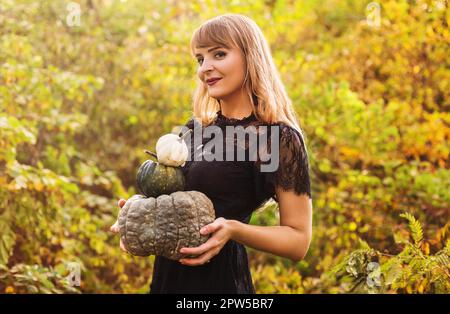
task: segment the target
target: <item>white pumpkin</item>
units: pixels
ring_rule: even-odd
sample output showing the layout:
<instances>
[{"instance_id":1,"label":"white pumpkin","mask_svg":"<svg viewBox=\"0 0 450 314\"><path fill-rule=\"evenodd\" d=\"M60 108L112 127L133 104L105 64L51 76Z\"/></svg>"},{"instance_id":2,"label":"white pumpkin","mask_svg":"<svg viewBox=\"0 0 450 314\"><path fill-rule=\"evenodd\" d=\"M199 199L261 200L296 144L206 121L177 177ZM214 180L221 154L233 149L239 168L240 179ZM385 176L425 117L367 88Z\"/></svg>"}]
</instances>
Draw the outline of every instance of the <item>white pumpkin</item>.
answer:
<instances>
[{"instance_id":1,"label":"white pumpkin","mask_svg":"<svg viewBox=\"0 0 450 314\"><path fill-rule=\"evenodd\" d=\"M184 165L188 157L189 152L187 146L183 140L186 135L190 132L190 130L181 136L181 137L175 134L167 134L159 138L156 145L156 153L158 162L164 165L176 167Z\"/></svg>"}]
</instances>

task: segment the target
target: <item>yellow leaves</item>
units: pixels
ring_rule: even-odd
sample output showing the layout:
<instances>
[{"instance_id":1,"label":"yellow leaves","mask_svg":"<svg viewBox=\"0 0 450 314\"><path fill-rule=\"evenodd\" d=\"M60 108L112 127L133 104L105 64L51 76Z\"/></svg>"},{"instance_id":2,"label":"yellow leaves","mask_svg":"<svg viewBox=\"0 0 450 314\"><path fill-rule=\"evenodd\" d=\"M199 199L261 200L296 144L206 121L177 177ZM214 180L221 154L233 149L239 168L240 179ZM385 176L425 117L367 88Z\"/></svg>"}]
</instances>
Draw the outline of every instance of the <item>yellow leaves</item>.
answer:
<instances>
[{"instance_id":1,"label":"yellow leaves","mask_svg":"<svg viewBox=\"0 0 450 314\"><path fill-rule=\"evenodd\" d=\"M97 258L92 258L91 261L92 265L96 267L102 267L106 264L104 260Z\"/></svg>"},{"instance_id":2,"label":"yellow leaves","mask_svg":"<svg viewBox=\"0 0 450 314\"><path fill-rule=\"evenodd\" d=\"M342 154L344 158L348 159L352 159L354 160L358 159L359 156L360 158L360 154L359 150L356 149L351 147L346 146L342 146L338 148L341 154Z\"/></svg>"},{"instance_id":3,"label":"yellow leaves","mask_svg":"<svg viewBox=\"0 0 450 314\"><path fill-rule=\"evenodd\" d=\"M61 239L60 238L56 236L52 236L50 240L50 242L51 244L56 246L60 244L61 243Z\"/></svg>"},{"instance_id":4,"label":"yellow leaves","mask_svg":"<svg viewBox=\"0 0 450 314\"><path fill-rule=\"evenodd\" d=\"M433 27L430 25L429 24L426 28L426 35L430 37L433 37L435 34Z\"/></svg>"},{"instance_id":5,"label":"yellow leaves","mask_svg":"<svg viewBox=\"0 0 450 314\"><path fill-rule=\"evenodd\" d=\"M136 78L132 78L131 80L132 84L132 87L135 88L139 88L141 85L140 79Z\"/></svg>"},{"instance_id":6,"label":"yellow leaves","mask_svg":"<svg viewBox=\"0 0 450 314\"><path fill-rule=\"evenodd\" d=\"M428 282L427 278L424 278L419 284L418 282L417 291L418 293L423 294L425 289L427 286Z\"/></svg>"},{"instance_id":7,"label":"yellow leaves","mask_svg":"<svg viewBox=\"0 0 450 314\"><path fill-rule=\"evenodd\" d=\"M363 199L365 195L361 192L356 192L354 195L356 199Z\"/></svg>"},{"instance_id":8,"label":"yellow leaves","mask_svg":"<svg viewBox=\"0 0 450 314\"><path fill-rule=\"evenodd\" d=\"M43 182L35 182L34 185L34 189L39 192L43 191L45 187L42 183Z\"/></svg>"},{"instance_id":9,"label":"yellow leaves","mask_svg":"<svg viewBox=\"0 0 450 314\"><path fill-rule=\"evenodd\" d=\"M126 274L122 274L119 276L119 280L122 282L127 282L129 279L127 275Z\"/></svg>"},{"instance_id":10,"label":"yellow leaves","mask_svg":"<svg viewBox=\"0 0 450 314\"><path fill-rule=\"evenodd\" d=\"M14 294L15 292L15 290L13 286L7 286L5 290L5 293L8 294Z\"/></svg>"},{"instance_id":11,"label":"yellow leaves","mask_svg":"<svg viewBox=\"0 0 450 314\"><path fill-rule=\"evenodd\" d=\"M409 235L408 231L404 229L401 229L399 230L393 234L393 236L395 243L399 244L403 244L407 243L409 239Z\"/></svg>"},{"instance_id":12,"label":"yellow leaves","mask_svg":"<svg viewBox=\"0 0 450 314\"><path fill-rule=\"evenodd\" d=\"M325 135L325 131L323 127L317 127L315 131L317 136L322 137Z\"/></svg>"},{"instance_id":13,"label":"yellow leaves","mask_svg":"<svg viewBox=\"0 0 450 314\"><path fill-rule=\"evenodd\" d=\"M423 244L422 242L422 251L423 251L425 255L429 255L430 253L430 247L428 242L424 242Z\"/></svg>"},{"instance_id":14,"label":"yellow leaves","mask_svg":"<svg viewBox=\"0 0 450 314\"><path fill-rule=\"evenodd\" d=\"M134 115L131 115L129 116L127 121L129 125L136 125L138 121L138 117Z\"/></svg>"},{"instance_id":15,"label":"yellow leaves","mask_svg":"<svg viewBox=\"0 0 450 314\"><path fill-rule=\"evenodd\" d=\"M413 290L411 286L409 284L406 288L406 292L409 294L412 294L413 292Z\"/></svg>"},{"instance_id":16,"label":"yellow leaves","mask_svg":"<svg viewBox=\"0 0 450 314\"><path fill-rule=\"evenodd\" d=\"M11 76L6 76L5 80L4 78L5 84L7 86L15 85L14 84L16 80L15 77Z\"/></svg>"},{"instance_id":17,"label":"yellow leaves","mask_svg":"<svg viewBox=\"0 0 450 314\"><path fill-rule=\"evenodd\" d=\"M348 230L351 231L355 231L357 228L357 224L354 222L350 222L348 226Z\"/></svg>"},{"instance_id":18,"label":"yellow leaves","mask_svg":"<svg viewBox=\"0 0 450 314\"><path fill-rule=\"evenodd\" d=\"M325 159L324 159L320 161L319 166L320 171L325 172L323 173L327 173L331 171L331 165L329 160Z\"/></svg>"},{"instance_id":19,"label":"yellow leaves","mask_svg":"<svg viewBox=\"0 0 450 314\"><path fill-rule=\"evenodd\" d=\"M259 265L255 270L252 266L252 275L255 285L260 293L303 293L304 291L302 284L302 277L297 270L279 265L278 263L274 265Z\"/></svg>"},{"instance_id":20,"label":"yellow leaves","mask_svg":"<svg viewBox=\"0 0 450 314\"><path fill-rule=\"evenodd\" d=\"M116 273L121 274L123 273L125 268L123 264L121 263L119 263L115 265L115 269Z\"/></svg>"}]
</instances>

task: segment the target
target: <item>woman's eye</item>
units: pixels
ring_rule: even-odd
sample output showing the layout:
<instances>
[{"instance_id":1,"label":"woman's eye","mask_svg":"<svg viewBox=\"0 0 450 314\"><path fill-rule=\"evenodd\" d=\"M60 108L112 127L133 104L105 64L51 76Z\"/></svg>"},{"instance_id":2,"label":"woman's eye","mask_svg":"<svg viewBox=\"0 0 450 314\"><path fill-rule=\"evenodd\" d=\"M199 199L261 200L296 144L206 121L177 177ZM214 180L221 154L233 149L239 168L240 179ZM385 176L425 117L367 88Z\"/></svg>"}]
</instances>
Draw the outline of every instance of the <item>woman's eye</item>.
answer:
<instances>
[{"instance_id":1,"label":"woman's eye","mask_svg":"<svg viewBox=\"0 0 450 314\"><path fill-rule=\"evenodd\" d=\"M224 56L227 54L225 53L220 51L216 53L215 56ZM197 62L200 64L202 63L203 59L199 58L198 60L197 58Z\"/></svg>"}]
</instances>

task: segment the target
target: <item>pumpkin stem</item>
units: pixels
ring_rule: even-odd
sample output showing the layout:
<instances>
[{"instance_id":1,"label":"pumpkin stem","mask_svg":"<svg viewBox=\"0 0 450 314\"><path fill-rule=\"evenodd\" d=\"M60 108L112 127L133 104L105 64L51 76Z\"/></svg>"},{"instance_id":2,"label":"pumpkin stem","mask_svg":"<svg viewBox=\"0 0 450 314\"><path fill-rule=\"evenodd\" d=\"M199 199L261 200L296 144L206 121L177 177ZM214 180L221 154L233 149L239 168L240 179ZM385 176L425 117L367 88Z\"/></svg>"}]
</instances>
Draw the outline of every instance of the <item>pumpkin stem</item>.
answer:
<instances>
[{"instance_id":1,"label":"pumpkin stem","mask_svg":"<svg viewBox=\"0 0 450 314\"><path fill-rule=\"evenodd\" d=\"M157 159L157 154L154 153L150 151L146 150L143 151L148 154Z\"/></svg>"},{"instance_id":2,"label":"pumpkin stem","mask_svg":"<svg viewBox=\"0 0 450 314\"><path fill-rule=\"evenodd\" d=\"M193 130L190 129L182 135L179 139L180 142L183 138L184 139L185 136Z\"/></svg>"}]
</instances>

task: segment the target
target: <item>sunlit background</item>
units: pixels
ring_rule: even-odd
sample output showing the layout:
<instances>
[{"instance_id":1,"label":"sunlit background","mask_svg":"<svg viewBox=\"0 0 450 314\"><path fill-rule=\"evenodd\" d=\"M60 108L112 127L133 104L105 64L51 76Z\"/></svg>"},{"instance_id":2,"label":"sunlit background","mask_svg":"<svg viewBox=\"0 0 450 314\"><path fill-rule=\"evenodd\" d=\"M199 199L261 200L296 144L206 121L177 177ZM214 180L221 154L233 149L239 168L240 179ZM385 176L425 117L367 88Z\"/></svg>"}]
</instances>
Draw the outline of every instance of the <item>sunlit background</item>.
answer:
<instances>
[{"instance_id":1,"label":"sunlit background","mask_svg":"<svg viewBox=\"0 0 450 314\"><path fill-rule=\"evenodd\" d=\"M135 179L137 168L147 158L143 150L153 148L158 137L190 119L197 61L190 56L189 41L194 29L207 19L226 13L241 13L254 19L266 36L277 66L300 119L310 154L314 218L313 240L307 257L299 263L248 248L253 281L258 293L450 293L449 191L450 81L449 25L450 13L447 1L273 1L173 1L135 0L20 1L0 0L0 293L148 293L154 257L132 257L119 250L119 237L108 232L118 213L117 200L137 193ZM277 204L273 202L254 213L251 224L278 225Z\"/></svg>"}]
</instances>

